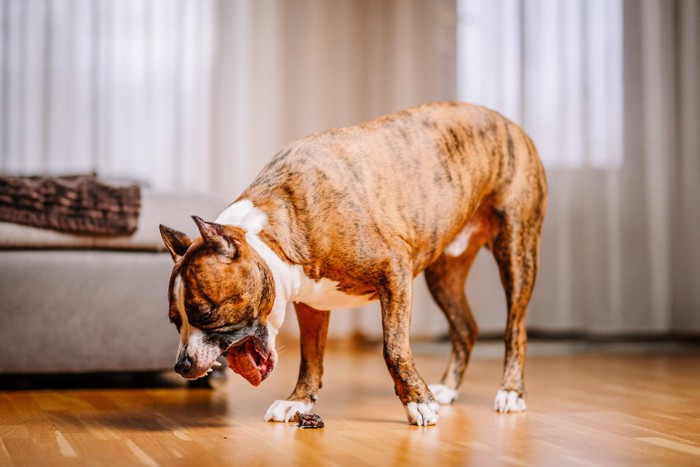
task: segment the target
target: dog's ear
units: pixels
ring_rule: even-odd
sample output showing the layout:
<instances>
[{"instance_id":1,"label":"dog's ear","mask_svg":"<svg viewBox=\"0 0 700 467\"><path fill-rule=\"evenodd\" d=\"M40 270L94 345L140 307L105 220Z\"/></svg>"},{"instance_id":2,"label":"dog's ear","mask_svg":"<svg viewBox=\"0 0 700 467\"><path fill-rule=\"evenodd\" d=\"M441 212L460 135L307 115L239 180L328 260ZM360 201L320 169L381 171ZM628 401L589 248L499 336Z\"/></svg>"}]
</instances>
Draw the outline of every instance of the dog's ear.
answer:
<instances>
[{"instance_id":1,"label":"dog's ear","mask_svg":"<svg viewBox=\"0 0 700 467\"><path fill-rule=\"evenodd\" d=\"M185 253L193 241L186 234L161 224L159 228L164 243L171 255L174 261L177 262Z\"/></svg>"},{"instance_id":2,"label":"dog's ear","mask_svg":"<svg viewBox=\"0 0 700 467\"><path fill-rule=\"evenodd\" d=\"M205 221L197 216L191 216L196 224L205 243L215 248L218 253L231 259L235 259L238 255L242 240L241 236L237 236L234 229L228 229L223 225Z\"/></svg>"}]
</instances>

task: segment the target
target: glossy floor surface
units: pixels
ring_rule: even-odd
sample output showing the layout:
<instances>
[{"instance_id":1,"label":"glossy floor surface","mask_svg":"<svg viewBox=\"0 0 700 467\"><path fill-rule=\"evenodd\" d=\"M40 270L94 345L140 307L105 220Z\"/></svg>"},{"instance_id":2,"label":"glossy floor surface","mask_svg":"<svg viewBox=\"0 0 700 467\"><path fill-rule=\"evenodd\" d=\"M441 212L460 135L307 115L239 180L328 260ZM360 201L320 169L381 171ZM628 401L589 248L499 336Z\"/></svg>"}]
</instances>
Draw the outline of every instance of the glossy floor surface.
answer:
<instances>
[{"instance_id":1,"label":"glossy floor surface","mask_svg":"<svg viewBox=\"0 0 700 467\"><path fill-rule=\"evenodd\" d=\"M528 411L522 414L498 415L491 410L501 371L500 358L474 358L456 404L442 409L438 426L421 428L408 425L378 348L364 349L330 349L327 355L325 385L314 411L323 417L326 427L318 430L300 430L294 424L266 423L261 419L269 403L290 393L295 380L299 354L291 349L283 353L278 368L258 389L248 385L243 379L229 372L228 381L219 390L187 389L174 374L156 382L158 387L18 389L0 391L0 465L493 465L700 465L700 354L694 351L660 355L655 352L636 354L580 353L564 356L531 356L527 363ZM438 381L447 358L440 350L416 355L417 366L428 382Z\"/></svg>"}]
</instances>

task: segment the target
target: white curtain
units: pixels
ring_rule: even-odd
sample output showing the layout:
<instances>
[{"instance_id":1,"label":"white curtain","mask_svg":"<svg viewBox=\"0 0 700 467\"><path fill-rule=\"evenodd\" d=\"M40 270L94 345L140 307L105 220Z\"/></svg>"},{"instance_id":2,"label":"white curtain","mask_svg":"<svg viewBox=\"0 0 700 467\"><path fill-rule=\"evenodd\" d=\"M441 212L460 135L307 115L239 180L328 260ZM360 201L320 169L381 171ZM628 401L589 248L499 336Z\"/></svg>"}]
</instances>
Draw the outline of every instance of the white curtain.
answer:
<instances>
[{"instance_id":1,"label":"white curtain","mask_svg":"<svg viewBox=\"0 0 700 467\"><path fill-rule=\"evenodd\" d=\"M459 0L459 97L488 104L521 123L534 139L547 168L550 190L550 203L542 241L541 269L528 320L531 329L581 333L696 332L700 327L700 257L692 239L699 238L700 163L698 82L700 69L698 3L693 1L551 0ZM490 297L498 287L493 268L482 256L476 266L469 293L480 323L497 330L502 307Z\"/></svg>"},{"instance_id":2,"label":"white curtain","mask_svg":"<svg viewBox=\"0 0 700 467\"><path fill-rule=\"evenodd\" d=\"M2 105L0 128L0 171L14 174L95 172L103 176L142 180L157 188L181 187L191 189L206 189L212 168L206 155L210 153L211 89L216 32L214 25L216 6L215 0L0 0L0 49L1 53L0 94Z\"/></svg>"},{"instance_id":3,"label":"white curtain","mask_svg":"<svg viewBox=\"0 0 700 467\"><path fill-rule=\"evenodd\" d=\"M619 174L624 166L633 162L623 156L623 0L493 0L460 0L458 4L459 96L464 100L482 103L498 110L524 127L535 141L546 168L550 187L550 201L542 243L541 268L528 320L530 328L563 331L627 331L632 324L646 323L641 315L622 322L624 273L622 264ZM482 329L496 330L502 327L504 303L492 296L500 284L489 254L482 254L474 268L469 294Z\"/></svg>"},{"instance_id":4,"label":"white curtain","mask_svg":"<svg viewBox=\"0 0 700 467\"><path fill-rule=\"evenodd\" d=\"M549 169L550 203L543 240L541 271L528 318L532 330L596 333L695 331L700 330L700 250L694 245L700 233L700 156L699 34L700 14L694 0L315 0L0 0L0 98L0 171L7 173L98 171L101 175L136 177L158 188L212 191L233 200L271 156L289 140L319 130L353 123L420 102L458 98L490 105L524 126L532 135ZM479 255L468 285L468 295L483 333L502 331L505 320L505 302L493 261L486 250ZM330 328L334 336L379 335L381 327L376 306L356 312L337 311ZM414 335L437 336L447 330L421 279L417 280L412 324Z\"/></svg>"}]
</instances>

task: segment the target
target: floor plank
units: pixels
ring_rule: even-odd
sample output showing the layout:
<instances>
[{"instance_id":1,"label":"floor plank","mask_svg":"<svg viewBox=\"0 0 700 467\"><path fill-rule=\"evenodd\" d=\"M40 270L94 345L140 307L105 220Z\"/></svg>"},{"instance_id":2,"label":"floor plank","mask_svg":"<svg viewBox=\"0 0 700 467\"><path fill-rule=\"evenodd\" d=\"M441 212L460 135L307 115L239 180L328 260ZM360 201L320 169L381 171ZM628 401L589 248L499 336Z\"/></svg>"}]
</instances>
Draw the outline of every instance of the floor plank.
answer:
<instances>
[{"instance_id":1,"label":"floor plank","mask_svg":"<svg viewBox=\"0 0 700 467\"><path fill-rule=\"evenodd\" d=\"M586 353L562 356L537 356L529 357L527 371L529 411L523 414L499 415L490 410L502 370L500 358L478 358L471 362L458 402L441 410L439 426L421 428L408 425L378 348L328 350L324 386L314 411L322 416L327 427L321 430L299 430L292 424L264 423L261 418L269 403L290 393L296 376L299 354L292 349L282 354L279 366L260 388L254 388L232 373L221 390L187 389L176 375L167 376L165 387L0 390L0 465L241 465L458 465L632 465L649 464L700 465L700 355L695 351L665 355ZM437 381L447 360L447 348L442 356L437 351L417 356L416 364L427 381Z\"/></svg>"}]
</instances>

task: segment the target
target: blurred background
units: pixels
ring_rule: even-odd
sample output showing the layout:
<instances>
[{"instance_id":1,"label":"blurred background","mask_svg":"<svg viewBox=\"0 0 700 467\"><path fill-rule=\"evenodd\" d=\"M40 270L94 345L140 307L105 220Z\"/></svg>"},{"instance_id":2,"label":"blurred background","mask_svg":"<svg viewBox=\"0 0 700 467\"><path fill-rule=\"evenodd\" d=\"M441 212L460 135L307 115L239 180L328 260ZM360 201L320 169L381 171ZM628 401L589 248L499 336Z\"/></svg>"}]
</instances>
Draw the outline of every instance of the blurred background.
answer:
<instances>
[{"instance_id":1,"label":"blurred background","mask_svg":"<svg viewBox=\"0 0 700 467\"><path fill-rule=\"evenodd\" d=\"M67 174L96 172L99 176L137 180L157 191L212 193L232 201L282 145L308 133L354 123L422 102L457 99L491 106L527 129L541 152L550 185L550 202L542 244L542 264L528 319L530 330L554 336L697 336L700 331L700 63L700 1L685 0L0 0L0 173L5 174ZM468 295L483 334L501 333L505 322L505 302L496 267L488 253L480 254L468 284ZM411 332L420 337L443 337L448 327L418 278ZM331 321L331 335L377 337L382 333L378 310L370 306L358 313L336 312Z\"/></svg>"}]
</instances>

